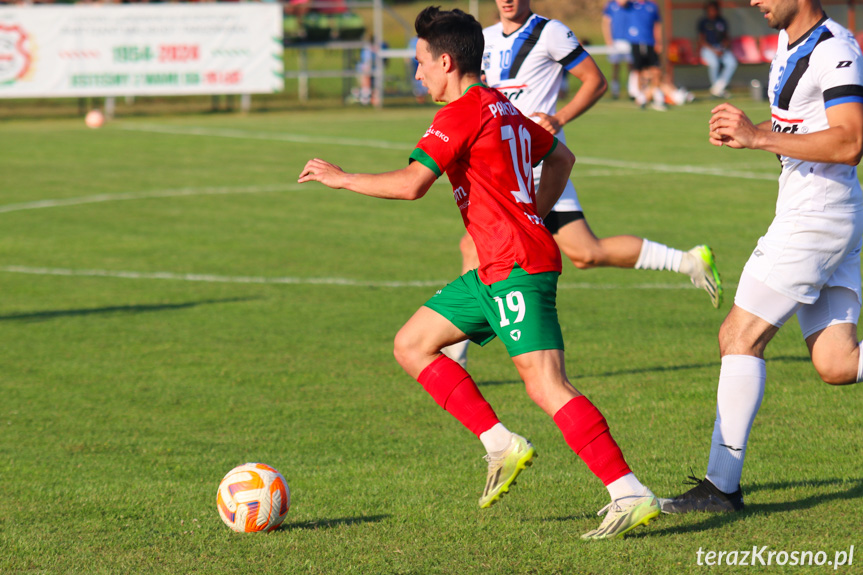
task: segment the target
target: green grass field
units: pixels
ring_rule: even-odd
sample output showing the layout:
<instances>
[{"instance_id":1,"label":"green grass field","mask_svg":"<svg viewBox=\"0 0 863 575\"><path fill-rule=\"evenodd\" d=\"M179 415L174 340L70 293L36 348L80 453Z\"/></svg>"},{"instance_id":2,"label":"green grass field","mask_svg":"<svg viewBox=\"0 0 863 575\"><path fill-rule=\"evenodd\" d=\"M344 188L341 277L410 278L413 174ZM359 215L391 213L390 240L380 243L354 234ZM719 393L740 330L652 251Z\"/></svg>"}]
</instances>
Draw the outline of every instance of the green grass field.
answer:
<instances>
[{"instance_id":1,"label":"green grass field","mask_svg":"<svg viewBox=\"0 0 863 575\"><path fill-rule=\"evenodd\" d=\"M598 525L607 491L568 448L551 420L530 402L500 342L472 350L470 370L506 425L532 439L541 455L502 504L481 512L476 503L486 479L482 446L402 372L391 355L392 338L402 323L459 269L460 218L444 181L418 203L385 202L295 181L306 159L318 155L352 171L384 171L402 166L438 108L340 109L319 112L173 116L121 119L100 130L87 130L80 119L3 121L0 131L0 573L409 573L413 574L518 573L702 573L695 553L766 546L772 551L858 551L853 564L835 572L860 572L863 501L863 420L858 387L832 388L819 382L794 321L783 329L768 350L768 389L752 434L744 476L747 510L734 515L665 516L622 541L583 543L578 536ZM685 249L705 241L715 248L728 291L720 312L683 277L664 272L564 269L558 299L571 379L604 412L633 469L659 496L677 495L691 469L702 477L707 461L719 364L716 336L744 262L773 215L778 167L773 155L713 148L706 141L709 101L661 114L606 100L566 129L570 145L579 159L573 175L592 226L599 235L632 233ZM216 487L227 470L245 461L263 461L281 470L292 489L292 507L283 528L268 535L237 535L223 525L215 509ZM833 567L774 567L746 572L833 572ZM768 108L739 100L760 121Z\"/></svg>"}]
</instances>

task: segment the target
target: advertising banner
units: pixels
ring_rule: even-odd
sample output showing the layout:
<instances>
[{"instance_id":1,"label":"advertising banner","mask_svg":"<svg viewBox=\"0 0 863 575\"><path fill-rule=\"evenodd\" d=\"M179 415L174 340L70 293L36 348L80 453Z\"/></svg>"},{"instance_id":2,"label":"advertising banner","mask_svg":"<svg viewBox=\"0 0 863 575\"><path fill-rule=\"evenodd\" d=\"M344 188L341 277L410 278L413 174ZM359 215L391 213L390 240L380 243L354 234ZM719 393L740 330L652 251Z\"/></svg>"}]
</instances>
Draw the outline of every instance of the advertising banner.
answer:
<instances>
[{"instance_id":1,"label":"advertising banner","mask_svg":"<svg viewBox=\"0 0 863 575\"><path fill-rule=\"evenodd\" d=\"M246 3L214 4L188 4L25 6L0 7L0 98L117 96L136 95L249 94L274 92L283 90L282 9L280 4Z\"/></svg>"}]
</instances>

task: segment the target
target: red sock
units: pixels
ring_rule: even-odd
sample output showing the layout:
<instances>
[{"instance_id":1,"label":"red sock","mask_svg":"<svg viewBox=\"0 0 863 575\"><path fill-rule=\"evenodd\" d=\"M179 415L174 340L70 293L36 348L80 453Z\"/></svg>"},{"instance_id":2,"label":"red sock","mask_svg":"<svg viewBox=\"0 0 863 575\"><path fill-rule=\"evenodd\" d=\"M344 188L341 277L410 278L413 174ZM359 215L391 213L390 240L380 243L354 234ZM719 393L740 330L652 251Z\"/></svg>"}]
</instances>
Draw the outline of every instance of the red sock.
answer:
<instances>
[{"instance_id":1,"label":"red sock","mask_svg":"<svg viewBox=\"0 0 863 575\"><path fill-rule=\"evenodd\" d=\"M477 436L491 428L499 422L492 408L484 398L468 373L456 362L445 356L441 355L420 373L418 381L437 403Z\"/></svg>"},{"instance_id":2,"label":"red sock","mask_svg":"<svg viewBox=\"0 0 863 575\"><path fill-rule=\"evenodd\" d=\"M631 472L619 447L611 435L606 420L595 406L585 396L579 396L566 403L554 416L554 421L562 431L565 441L587 465L592 472L607 486L614 481Z\"/></svg>"}]
</instances>

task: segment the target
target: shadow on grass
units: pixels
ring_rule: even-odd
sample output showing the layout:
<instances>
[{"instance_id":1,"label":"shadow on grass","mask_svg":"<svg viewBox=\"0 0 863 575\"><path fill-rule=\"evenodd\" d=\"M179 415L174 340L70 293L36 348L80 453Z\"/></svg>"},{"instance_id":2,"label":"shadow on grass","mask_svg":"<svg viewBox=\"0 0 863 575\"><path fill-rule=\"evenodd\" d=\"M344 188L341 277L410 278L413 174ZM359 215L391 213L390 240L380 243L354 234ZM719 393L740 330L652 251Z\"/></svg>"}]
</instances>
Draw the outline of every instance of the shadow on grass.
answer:
<instances>
[{"instance_id":1,"label":"shadow on grass","mask_svg":"<svg viewBox=\"0 0 863 575\"><path fill-rule=\"evenodd\" d=\"M248 301L261 298L230 298L214 300L205 300L181 303L177 303L118 306L113 306L94 308L58 310L49 310L0 316L0 321L43 321L58 318L110 314L133 314L166 311L172 311L192 308L202 305L210 305Z\"/></svg>"},{"instance_id":2,"label":"shadow on grass","mask_svg":"<svg viewBox=\"0 0 863 575\"><path fill-rule=\"evenodd\" d=\"M774 503L765 503L747 504L743 511L728 513L698 513L691 516L704 519L693 524L671 526L659 529L653 528L632 533L627 537L632 538L651 537L704 531L725 526L745 519L753 515L794 512L813 508L821 504L832 501L858 499L863 498L863 477L854 480L824 479L756 484L746 489L743 494L760 491L790 489L795 487L832 486L844 486L851 485L847 489L830 493L816 494L796 500L791 500Z\"/></svg>"},{"instance_id":3,"label":"shadow on grass","mask_svg":"<svg viewBox=\"0 0 863 575\"><path fill-rule=\"evenodd\" d=\"M377 515L353 517L348 517L332 519L324 519L282 524L276 531L288 531L304 529L308 530L327 529L344 525L353 525L378 522L390 517L389 513L388 514Z\"/></svg>"},{"instance_id":4,"label":"shadow on grass","mask_svg":"<svg viewBox=\"0 0 863 575\"><path fill-rule=\"evenodd\" d=\"M660 366L649 367L602 372L603 373L586 373L573 375L569 375L569 380L576 380L590 378L604 378L617 376L692 370L707 368L716 368L717 374L720 366L720 361L708 363L676 365ZM768 362L783 362L810 363L809 356L779 356L766 358ZM478 385L505 385L522 383L521 379L513 379L511 380L495 380L478 382Z\"/></svg>"}]
</instances>

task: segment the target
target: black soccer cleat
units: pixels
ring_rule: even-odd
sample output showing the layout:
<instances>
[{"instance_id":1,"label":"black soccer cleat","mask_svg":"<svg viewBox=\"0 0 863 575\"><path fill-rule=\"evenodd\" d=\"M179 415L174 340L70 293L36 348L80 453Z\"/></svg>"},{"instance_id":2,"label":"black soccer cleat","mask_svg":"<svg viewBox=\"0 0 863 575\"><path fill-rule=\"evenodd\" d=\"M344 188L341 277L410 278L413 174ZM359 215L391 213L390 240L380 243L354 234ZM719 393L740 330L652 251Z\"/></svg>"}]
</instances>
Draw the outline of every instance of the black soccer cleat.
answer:
<instances>
[{"instance_id":1,"label":"black soccer cleat","mask_svg":"<svg viewBox=\"0 0 863 575\"><path fill-rule=\"evenodd\" d=\"M733 493L729 494L721 491L711 482L707 479L699 479L694 476L689 476L689 484L696 485L692 489L676 497L668 499L660 499L662 513L671 514L687 513L696 511L717 512L730 512L743 510L744 506L742 491L740 487Z\"/></svg>"}]
</instances>

